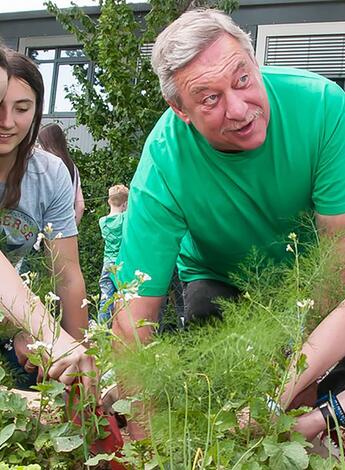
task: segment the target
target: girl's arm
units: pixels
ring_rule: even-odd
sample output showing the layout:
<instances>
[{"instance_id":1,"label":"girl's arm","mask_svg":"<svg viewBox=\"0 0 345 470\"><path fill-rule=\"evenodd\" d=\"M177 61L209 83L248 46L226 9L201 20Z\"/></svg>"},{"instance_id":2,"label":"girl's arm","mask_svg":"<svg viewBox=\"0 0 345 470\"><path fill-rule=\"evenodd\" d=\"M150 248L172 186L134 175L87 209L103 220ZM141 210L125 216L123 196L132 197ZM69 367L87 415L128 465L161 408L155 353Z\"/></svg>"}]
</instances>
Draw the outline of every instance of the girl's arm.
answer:
<instances>
[{"instance_id":1,"label":"girl's arm","mask_svg":"<svg viewBox=\"0 0 345 470\"><path fill-rule=\"evenodd\" d=\"M53 265L53 275L56 276L56 293L60 298L63 310L62 321L62 326L70 335L79 340L83 338L83 330L88 329L88 312L87 307L82 307L83 299L86 298L85 286L79 263L77 236L57 239L47 242L46 251Z\"/></svg>"},{"instance_id":2,"label":"girl's arm","mask_svg":"<svg viewBox=\"0 0 345 470\"><path fill-rule=\"evenodd\" d=\"M54 335L51 326L54 320L41 302L24 284L21 278L0 250L0 307L6 317L12 322L24 329L34 337L48 344L52 344L54 340ZM57 359L69 352L66 356L56 361L51 368L49 372L49 376L66 384L72 383L75 379L71 374L79 372L86 373L95 370L94 360L85 354L86 349L82 345L78 345L73 337L62 329L60 335L53 345L53 358ZM88 389L93 388L94 385L89 377L82 377L82 381Z\"/></svg>"}]
</instances>

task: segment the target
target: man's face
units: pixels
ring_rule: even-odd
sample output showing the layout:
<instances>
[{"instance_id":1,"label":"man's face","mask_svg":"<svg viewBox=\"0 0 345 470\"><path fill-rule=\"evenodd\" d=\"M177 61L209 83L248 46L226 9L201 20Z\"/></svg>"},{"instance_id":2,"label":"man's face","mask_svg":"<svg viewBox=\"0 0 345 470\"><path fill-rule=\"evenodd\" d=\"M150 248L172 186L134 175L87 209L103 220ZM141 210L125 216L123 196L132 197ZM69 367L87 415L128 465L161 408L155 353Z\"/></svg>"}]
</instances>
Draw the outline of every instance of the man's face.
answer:
<instances>
[{"instance_id":1,"label":"man's face","mask_svg":"<svg viewBox=\"0 0 345 470\"><path fill-rule=\"evenodd\" d=\"M236 39L224 34L186 66L175 73L174 78L178 92L180 105L168 102L179 117L188 124L192 123L214 148L224 152L250 150L259 147L265 140L270 111L267 94L257 65Z\"/></svg>"}]
</instances>

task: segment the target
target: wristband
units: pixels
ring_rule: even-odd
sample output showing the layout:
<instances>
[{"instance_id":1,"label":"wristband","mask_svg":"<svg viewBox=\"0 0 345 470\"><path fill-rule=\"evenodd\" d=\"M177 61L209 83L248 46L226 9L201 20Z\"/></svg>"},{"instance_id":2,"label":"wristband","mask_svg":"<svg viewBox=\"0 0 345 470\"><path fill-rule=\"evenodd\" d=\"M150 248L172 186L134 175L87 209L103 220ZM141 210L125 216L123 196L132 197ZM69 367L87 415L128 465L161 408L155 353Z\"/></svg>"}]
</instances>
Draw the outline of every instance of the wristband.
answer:
<instances>
[{"instance_id":1,"label":"wristband","mask_svg":"<svg viewBox=\"0 0 345 470\"><path fill-rule=\"evenodd\" d=\"M320 410L326 423L328 429L328 426L330 430L336 429L335 428L335 422L333 417L329 409L328 402L326 402L319 406L319 410Z\"/></svg>"}]
</instances>

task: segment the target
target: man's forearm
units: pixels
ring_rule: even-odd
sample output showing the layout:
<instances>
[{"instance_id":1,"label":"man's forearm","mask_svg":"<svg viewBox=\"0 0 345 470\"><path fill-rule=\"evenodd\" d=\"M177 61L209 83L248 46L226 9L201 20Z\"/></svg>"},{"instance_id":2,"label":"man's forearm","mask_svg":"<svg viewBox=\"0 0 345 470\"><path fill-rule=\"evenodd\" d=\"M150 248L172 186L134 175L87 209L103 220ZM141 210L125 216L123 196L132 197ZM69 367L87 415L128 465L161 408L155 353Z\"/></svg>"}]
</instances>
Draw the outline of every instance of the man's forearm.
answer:
<instances>
[{"instance_id":1,"label":"man's forearm","mask_svg":"<svg viewBox=\"0 0 345 470\"><path fill-rule=\"evenodd\" d=\"M285 408L293 399L297 395L309 385L328 370L328 369L345 356L345 302L342 302L328 317L327 316L311 334L303 347L302 352L306 355L308 367L297 380L293 376L282 397L282 403Z\"/></svg>"},{"instance_id":2,"label":"man's forearm","mask_svg":"<svg viewBox=\"0 0 345 470\"><path fill-rule=\"evenodd\" d=\"M142 297L131 301L123 308L121 304L117 304L113 324L113 330L114 334L123 340L127 345L136 341L144 344L150 342L154 330L153 330L152 326L141 326L137 323L141 320L146 320L154 323L158 321L159 310L162 302L162 297Z\"/></svg>"}]
</instances>

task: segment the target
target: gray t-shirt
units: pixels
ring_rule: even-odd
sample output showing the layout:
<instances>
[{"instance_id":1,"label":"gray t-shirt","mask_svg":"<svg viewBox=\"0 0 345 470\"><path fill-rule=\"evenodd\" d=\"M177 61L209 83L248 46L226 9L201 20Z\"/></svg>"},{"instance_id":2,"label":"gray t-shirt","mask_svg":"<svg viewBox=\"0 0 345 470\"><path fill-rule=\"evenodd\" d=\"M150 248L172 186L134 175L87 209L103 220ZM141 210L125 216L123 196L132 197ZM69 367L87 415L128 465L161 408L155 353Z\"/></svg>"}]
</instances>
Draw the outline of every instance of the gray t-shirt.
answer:
<instances>
[{"instance_id":1,"label":"gray t-shirt","mask_svg":"<svg viewBox=\"0 0 345 470\"><path fill-rule=\"evenodd\" d=\"M51 222L53 230L49 237L55 237L60 231L63 238L77 235L77 229L75 221L74 202L74 195L70 175L65 165L61 159L40 149L35 149L33 155L29 160L27 170L24 175L21 185L21 196L18 206L14 210L0 209L0 248L12 263L19 271L22 260L31 250L37 239L37 235ZM5 184L0 182L0 198L3 193Z\"/></svg>"}]
</instances>

